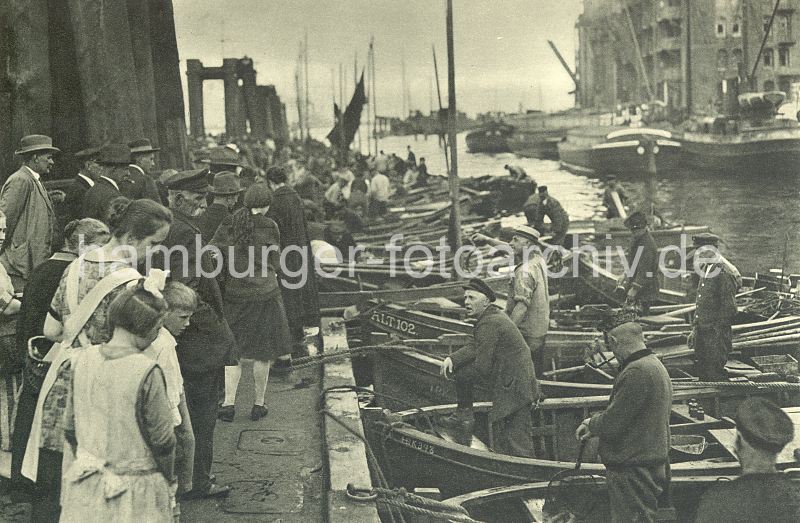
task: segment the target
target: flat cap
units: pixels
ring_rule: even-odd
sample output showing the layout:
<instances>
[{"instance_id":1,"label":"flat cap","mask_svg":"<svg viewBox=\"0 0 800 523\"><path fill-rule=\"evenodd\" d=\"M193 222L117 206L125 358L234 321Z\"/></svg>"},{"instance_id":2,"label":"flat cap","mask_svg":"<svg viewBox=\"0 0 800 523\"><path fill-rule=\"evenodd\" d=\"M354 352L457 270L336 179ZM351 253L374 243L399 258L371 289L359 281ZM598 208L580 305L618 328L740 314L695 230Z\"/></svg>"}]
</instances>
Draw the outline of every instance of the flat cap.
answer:
<instances>
[{"instance_id":1,"label":"flat cap","mask_svg":"<svg viewBox=\"0 0 800 523\"><path fill-rule=\"evenodd\" d=\"M213 187L211 191L214 195L227 196L238 194L243 191L240 185L239 178L235 173L227 171L223 171L216 174L213 179Z\"/></svg>"},{"instance_id":2,"label":"flat cap","mask_svg":"<svg viewBox=\"0 0 800 523\"><path fill-rule=\"evenodd\" d=\"M526 225L519 225L513 229L513 234L536 242L540 242L541 233L536 229L530 226Z\"/></svg>"},{"instance_id":3,"label":"flat cap","mask_svg":"<svg viewBox=\"0 0 800 523\"><path fill-rule=\"evenodd\" d=\"M272 201L272 192L265 183L255 183L246 190L243 200L244 206L249 209L267 207L271 205Z\"/></svg>"},{"instance_id":4,"label":"flat cap","mask_svg":"<svg viewBox=\"0 0 800 523\"><path fill-rule=\"evenodd\" d=\"M739 405L735 419L739 433L752 446L773 453L778 453L794 438L794 426L788 415L773 403L763 397L752 397L747 399Z\"/></svg>"},{"instance_id":5,"label":"flat cap","mask_svg":"<svg viewBox=\"0 0 800 523\"><path fill-rule=\"evenodd\" d=\"M712 245L716 246L719 245L720 237L714 234L708 232L704 232L692 236L693 245L698 246Z\"/></svg>"},{"instance_id":6,"label":"flat cap","mask_svg":"<svg viewBox=\"0 0 800 523\"><path fill-rule=\"evenodd\" d=\"M179 171L167 179L164 183L165 187L170 190L181 190L202 193L210 192L213 188L208 185L208 171L205 169L199 169L197 170Z\"/></svg>"},{"instance_id":7,"label":"flat cap","mask_svg":"<svg viewBox=\"0 0 800 523\"><path fill-rule=\"evenodd\" d=\"M631 229L639 229L643 228L647 226L647 218L645 214L641 211L635 211L625 219L624 224L627 227Z\"/></svg>"},{"instance_id":8,"label":"flat cap","mask_svg":"<svg viewBox=\"0 0 800 523\"><path fill-rule=\"evenodd\" d=\"M609 310L600 321L598 328L601 332L610 332L621 325L632 322L636 322L638 317L635 311L628 309L624 309L620 310Z\"/></svg>"},{"instance_id":9,"label":"flat cap","mask_svg":"<svg viewBox=\"0 0 800 523\"><path fill-rule=\"evenodd\" d=\"M468 282L464 287L464 291L475 291L484 294L488 298L490 302L494 302L496 300L496 296L493 290L482 280L478 278L471 278Z\"/></svg>"},{"instance_id":10,"label":"flat cap","mask_svg":"<svg viewBox=\"0 0 800 523\"><path fill-rule=\"evenodd\" d=\"M538 187L538 191L539 193L543 193L547 192L548 188L546 185L542 185Z\"/></svg>"}]
</instances>

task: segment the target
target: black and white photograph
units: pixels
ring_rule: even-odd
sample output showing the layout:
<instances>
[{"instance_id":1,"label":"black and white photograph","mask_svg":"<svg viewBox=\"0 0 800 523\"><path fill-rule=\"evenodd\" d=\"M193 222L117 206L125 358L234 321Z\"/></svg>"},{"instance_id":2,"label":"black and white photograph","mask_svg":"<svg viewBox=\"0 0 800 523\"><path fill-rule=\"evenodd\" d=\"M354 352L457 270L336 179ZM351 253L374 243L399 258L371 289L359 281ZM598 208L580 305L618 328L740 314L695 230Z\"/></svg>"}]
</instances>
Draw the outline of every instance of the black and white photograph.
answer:
<instances>
[{"instance_id":1,"label":"black and white photograph","mask_svg":"<svg viewBox=\"0 0 800 523\"><path fill-rule=\"evenodd\" d=\"M794 523L800 516L800 0L0 0L0 522L6 523L605 523Z\"/></svg>"}]
</instances>

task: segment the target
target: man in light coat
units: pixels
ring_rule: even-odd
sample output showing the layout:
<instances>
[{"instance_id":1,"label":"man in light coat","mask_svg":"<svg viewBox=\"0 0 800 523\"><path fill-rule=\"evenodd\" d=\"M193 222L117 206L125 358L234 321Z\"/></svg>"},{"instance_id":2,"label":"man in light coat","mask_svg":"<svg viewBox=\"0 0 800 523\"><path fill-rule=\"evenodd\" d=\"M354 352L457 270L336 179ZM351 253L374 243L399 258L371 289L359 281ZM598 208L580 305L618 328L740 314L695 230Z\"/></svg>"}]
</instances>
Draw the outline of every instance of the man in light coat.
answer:
<instances>
[{"instance_id":1,"label":"man in light coat","mask_svg":"<svg viewBox=\"0 0 800 523\"><path fill-rule=\"evenodd\" d=\"M17 292L22 292L32 270L50 257L56 240L57 220L52 201L40 177L49 173L53 163L53 155L60 150L53 146L51 137L41 135L29 135L21 139L20 148L14 153L22 158L23 165L7 179L0 191L0 210L5 214L7 222L6 238L0 250L0 261L8 273Z\"/></svg>"}]
</instances>

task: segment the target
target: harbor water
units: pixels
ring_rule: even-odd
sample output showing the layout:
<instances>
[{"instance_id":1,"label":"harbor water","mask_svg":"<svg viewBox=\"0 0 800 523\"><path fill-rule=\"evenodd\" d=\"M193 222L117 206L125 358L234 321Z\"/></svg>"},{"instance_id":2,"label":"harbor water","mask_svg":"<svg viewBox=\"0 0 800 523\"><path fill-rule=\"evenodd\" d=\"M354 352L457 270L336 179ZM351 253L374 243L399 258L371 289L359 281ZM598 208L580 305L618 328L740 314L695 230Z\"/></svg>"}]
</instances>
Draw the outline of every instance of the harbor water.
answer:
<instances>
[{"instance_id":1,"label":"harbor water","mask_svg":"<svg viewBox=\"0 0 800 523\"><path fill-rule=\"evenodd\" d=\"M668 222L681 224L707 225L722 238L721 251L741 270L748 273L781 267L785 256L787 273L800 273L800 176L792 178L770 174L769 166L765 166L763 173L756 177L729 173L723 176L699 172L682 172L657 175L656 209ZM560 169L559 162L520 157L512 153L492 155L467 153L464 132L458 136L458 174L464 178L505 174L504 164L519 164L540 185L548 186L550 195L559 200L574 220L603 219L605 210L602 204L603 180L576 175ZM381 139L379 148L387 154L395 153L405 160L407 144L411 146L417 158L425 157L429 173L445 176L446 170L443 148L439 146L437 137L390 136ZM626 179L621 182L633 206L642 201L643 184L633 179ZM362 146L366 153L366 140L364 136Z\"/></svg>"}]
</instances>

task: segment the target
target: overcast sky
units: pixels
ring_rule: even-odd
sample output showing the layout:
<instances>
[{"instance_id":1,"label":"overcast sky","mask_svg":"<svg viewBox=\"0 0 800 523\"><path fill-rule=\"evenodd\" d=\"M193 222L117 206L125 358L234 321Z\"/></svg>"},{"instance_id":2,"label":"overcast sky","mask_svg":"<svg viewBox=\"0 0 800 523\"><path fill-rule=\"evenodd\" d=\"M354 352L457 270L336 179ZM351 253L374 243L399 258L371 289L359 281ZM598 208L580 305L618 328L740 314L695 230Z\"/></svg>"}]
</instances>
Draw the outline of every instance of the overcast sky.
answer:
<instances>
[{"instance_id":1,"label":"overcast sky","mask_svg":"<svg viewBox=\"0 0 800 523\"><path fill-rule=\"evenodd\" d=\"M198 58L207 66L219 66L223 57L249 56L254 59L259 84L274 84L287 107L290 122L297 119L294 75L300 43L308 30L310 100L323 117L331 113L333 68L338 99L339 63L345 68L345 100L352 94L354 59L357 53L359 71L365 63L371 34L375 40L378 115L400 116L402 109L402 60L404 56L412 109L429 112L433 81L432 43L436 48L443 102L446 106L447 67L444 0L173 0L179 49L184 72L187 58ZM575 21L581 10L581 0L454 0L457 105L469 114L499 110L507 112L540 107L540 99L545 111L571 107L573 83L547 45L552 38L573 69L576 43ZM221 82L205 82L206 127L210 129L224 127ZM438 104L433 90L433 105Z\"/></svg>"}]
</instances>

